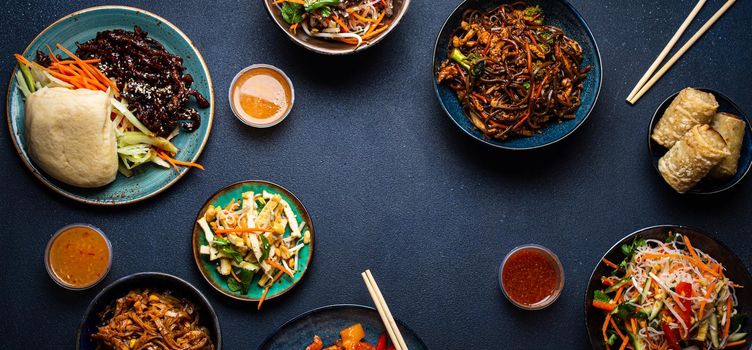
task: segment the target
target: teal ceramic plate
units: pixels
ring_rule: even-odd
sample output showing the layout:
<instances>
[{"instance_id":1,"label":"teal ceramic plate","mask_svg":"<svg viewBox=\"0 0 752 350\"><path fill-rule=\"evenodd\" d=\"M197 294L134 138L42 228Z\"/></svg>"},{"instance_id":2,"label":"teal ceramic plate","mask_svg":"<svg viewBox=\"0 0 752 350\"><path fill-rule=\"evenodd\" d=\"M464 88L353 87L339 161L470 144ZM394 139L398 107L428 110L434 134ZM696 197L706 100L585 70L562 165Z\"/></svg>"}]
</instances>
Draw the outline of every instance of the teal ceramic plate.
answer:
<instances>
[{"instance_id":1,"label":"teal ceramic plate","mask_svg":"<svg viewBox=\"0 0 752 350\"><path fill-rule=\"evenodd\" d=\"M241 200L243 192L252 191L257 194L266 191L273 194L278 194L289 203L299 222L305 221L305 230L309 230L311 235L311 242L303 247L299 253L299 268L292 278L284 274L270 289L264 300L275 298L287 292L300 281L309 268L313 253L315 240L315 235L313 223L309 214L299 199L286 189L279 185L270 182L258 180L248 180L232 184L220 190L208 199L197 215L196 220L203 217L209 205L226 207L232 199ZM207 256L199 255L200 246L208 244L199 225L194 222L192 241L194 259L201 273L208 283L218 291L232 298L245 301L258 301L262 296L264 289L258 286L258 279L260 274L254 277L248 293L234 292L229 289L227 283L227 277L220 275L214 262L210 262ZM284 235L286 237L290 235L290 230L288 226Z\"/></svg>"},{"instance_id":2,"label":"teal ceramic plate","mask_svg":"<svg viewBox=\"0 0 752 350\"><path fill-rule=\"evenodd\" d=\"M163 44L168 51L183 57L186 72L193 76L194 80L192 87L208 98L211 104L209 108L199 108L195 106L201 117L201 124L199 129L191 133L183 131L172 140L179 149L176 159L196 162L210 134L214 111L214 98L211 80L208 69L201 55L187 36L170 22L154 14L136 8L120 6L103 6L85 9L65 16L42 31L31 43L22 54L31 60L38 49L44 48L46 44L55 47L55 43L59 43L68 48L75 48L75 42L83 42L95 37L97 32L119 28L133 31L134 26L139 26L153 38ZM15 79L11 79L7 97L7 112L9 128L12 140L20 157L36 178L55 191L69 198L82 202L98 205L116 205L139 201L160 193L186 174L189 168L182 168L179 173L170 169L164 169L152 164L146 165L129 179L119 174L113 183L96 189L83 189L63 184L40 170L28 156L24 125L24 101L22 93L18 89Z\"/></svg>"},{"instance_id":3,"label":"teal ceramic plate","mask_svg":"<svg viewBox=\"0 0 752 350\"><path fill-rule=\"evenodd\" d=\"M341 305L331 305L312 310L300 315L284 324L273 334L264 341L258 350L274 350L305 349L311 342L315 335L320 336L325 347L333 344L339 337L339 331L356 323L362 324L366 334L364 340L375 345L381 335L386 332L378 312L371 307L356 305L343 304ZM400 331L407 346L410 350L427 350L428 348L415 332L397 320Z\"/></svg>"}]
</instances>

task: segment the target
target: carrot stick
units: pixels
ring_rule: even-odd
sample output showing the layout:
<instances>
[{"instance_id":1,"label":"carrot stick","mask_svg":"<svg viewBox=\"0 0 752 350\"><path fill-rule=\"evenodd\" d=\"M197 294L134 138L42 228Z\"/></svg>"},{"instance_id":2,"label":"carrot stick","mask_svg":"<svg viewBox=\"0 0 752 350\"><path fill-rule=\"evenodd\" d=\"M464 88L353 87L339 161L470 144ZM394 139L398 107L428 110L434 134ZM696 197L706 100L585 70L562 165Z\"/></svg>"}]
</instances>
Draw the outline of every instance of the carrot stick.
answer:
<instances>
[{"instance_id":1,"label":"carrot stick","mask_svg":"<svg viewBox=\"0 0 752 350\"><path fill-rule=\"evenodd\" d=\"M617 269L619 268L618 265L615 264L609 260L605 258L602 259L602 260L604 264L605 264L609 267L614 268L612 269Z\"/></svg>"},{"instance_id":2,"label":"carrot stick","mask_svg":"<svg viewBox=\"0 0 752 350\"><path fill-rule=\"evenodd\" d=\"M232 229L222 229L214 230L214 232L220 234L237 232L240 233L255 233L272 232L272 230L271 229L249 228L236 228Z\"/></svg>"},{"instance_id":3,"label":"carrot stick","mask_svg":"<svg viewBox=\"0 0 752 350\"><path fill-rule=\"evenodd\" d=\"M702 318L706 304L706 300L703 300L701 303L698 315L698 319L702 319ZM708 299L710 296L715 286L716 282L715 280L710 286L707 291L704 297L704 299Z\"/></svg>"},{"instance_id":4,"label":"carrot stick","mask_svg":"<svg viewBox=\"0 0 752 350\"><path fill-rule=\"evenodd\" d=\"M607 335L607 331L610 319L611 319L611 314L607 312L605 320L602 326L602 333L604 341L607 341L608 339Z\"/></svg>"},{"instance_id":5,"label":"carrot stick","mask_svg":"<svg viewBox=\"0 0 752 350\"><path fill-rule=\"evenodd\" d=\"M284 273L291 277L291 278L294 277L292 273L283 266L275 261L271 260L272 259L267 259L265 262Z\"/></svg>"},{"instance_id":6,"label":"carrot stick","mask_svg":"<svg viewBox=\"0 0 752 350\"><path fill-rule=\"evenodd\" d=\"M64 64L66 65L73 64L79 63L74 60L62 60L54 62L53 61L53 66L55 65ZM95 59L91 59L81 60L82 62L87 63L97 63L101 62L101 59L97 59L99 58Z\"/></svg>"},{"instance_id":7,"label":"carrot stick","mask_svg":"<svg viewBox=\"0 0 752 350\"><path fill-rule=\"evenodd\" d=\"M612 311L615 307L616 309L616 304L614 304L607 302L597 300L593 300L592 305L593 307L607 311Z\"/></svg>"},{"instance_id":8,"label":"carrot stick","mask_svg":"<svg viewBox=\"0 0 752 350\"><path fill-rule=\"evenodd\" d=\"M704 265L708 269L710 269L702 260L698 255L694 249L688 237L686 236L682 236L684 242L691 256Z\"/></svg>"},{"instance_id":9,"label":"carrot stick","mask_svg":"<svg viewBox=\"0 0 752 350\"><path fill-rule=\"evenodd\" d=\"M741 345L746 343L746 339L744 339L734 342L732 342L727 344L726 347L731 347Z\"/></svg>"},{"instance_id":10,"label":"carrot stick","mask_svg":"<svg viewBox=\"0 0 752 350\"><path fill-rule=\"evenodd\" d=\"M626 337L619 329L613 318L612 317L609 321L611 325L615 330L616 331L618 336L622 339L626 338Z\"/></svg>"},{"instance_id":11,"label":"carrot stick","mask_svg":"<svg viewBox=\"0 0 752 350\"><path fill-rule=\"evenodd\" d=\"M336 16L333 16L334 21L339 25L341 29L340 29L341 31L344 30L344 32L349 32L349 30L347 26L339 17L339 16L334 15Z\"/></svg>"},{"instance_id":12,"label":"carrot stick","mask_svg":"<svg viewBox=\"0 0 752 350\"><path fill-rule=\"evenodd\" d=\"M57 57L53 52L51 47L47 44L45 44L49 52L49 56L50 58L53 63L56 63L60 61Z\"/></svg>"},{"instance_id":13,"label":"carrot stick","mask_svg":"<svg viewBox=\"0 0 752 350\"><path fill-rule=\"evenodd\" d=\"M263 302L265 299L271 286L271 284L265 288L263 293L261 297L257 306L257 310L260 310Z\"/></svg>"},{"instance_id":14,"label":"carrot stick","mask_svg":"<svg viewBox=\"0 0 752 350\"><path fill-rule=\"evenodd\" d=\"M31 62L26 59L26 58L19 54L15 54L15 58L21 63L25 65L30 66L31 64Z\"/></svg>"},{"instance_id":15,"label":"carrot stick","mask_svg":"<svg viewBox=\"0 0 752 350\"><path fill-rule=\"evenodd\" d=\"M362 36L362 39L368 39L373 37L383 32L390 27L386 26L385 26L378 29L372 31Z\"/></svg>"},{"instance_id":16,"label":"carrot stick","mask_svg":"<svg viewBox=\"0 0 752 350\"><path fill-rule=\"evenodd\" d=\"M113 90L118 97L120 94L119 90L115 84L100 71L94 67L90 65L85 63L77 56L72 52L61 45L62 44L57 43L57 47L61 49L65 53L72 58L82 66L83 70L88 72L93 77L93 75L97 75L100 80L108 85L113 88Z\"/></svg>"},{"instance_id":17,"label":"carrot stick","mask_svg":"<svg viewBox=\"0 0 752 350\"><path fill-rule=\"evenodd\" d=\"M202 170L205 170L205 168L199 164L190 162L185 162L177 160L168 156L165 153L161 152L157 152L158 156L174 165L179 165L189 167L195 167Z\"/></svg>"},{"instance_id":18,"label":"carrot stick","mask_svg":"<svg viewBox=\"0 0 752 350\"><path fill-rule=\"evenodd\" d=\"M241 282L241 280L239 278L232 269L230 269L231 273L231 274L237 282Z\"/></svg>"},{"instance_id":19,"label":"carrot stick","mask_svg":"<svg viewBox=\"0 0 752 350\"><path fill-rule=\"evenodd\" d=\"M269 290L276 281L281 277L282 273L282 271L280 271L267 286L264 291L259 301L257 308L257 310L260 310L261 306L267 295Z\"/></svg>"},{"instance_id":20,"label":"carrot stick","mask_svg":"<svg viewBox=\"0 0 752 350\"><path fill-rule=\"evenodd\" d=\"M360 15L355 12L352 12L351 14L358 19L362 21L369 22L371 22L372 23L377 21L377 19L369 18L365 17Z\"/></svg>"},{"instance_id":21,"label":"carrot stick","mask_svg":"<svg viewBox=\"0 0 752 350\"><path fill-rule=\"evenodd\" d=\"M732 299L730 296L727 300L727 305L726 320L724 328L724 334L723 338L727 338L729 334L730 328L730 322L732 310Z\"/></svg>"},{"instance_id":22,"label":"carrot stick","mask_svg":"<svg viewBox=\"0 0 752 350\"><path fill-rule=\"evenodd\" d=\"M376 30L375 29L383 19L386 11L383 11L374 23L369 29L367 33L364 34L364 36L366 36L374 30Z\"/></svg>"}]
</instances>

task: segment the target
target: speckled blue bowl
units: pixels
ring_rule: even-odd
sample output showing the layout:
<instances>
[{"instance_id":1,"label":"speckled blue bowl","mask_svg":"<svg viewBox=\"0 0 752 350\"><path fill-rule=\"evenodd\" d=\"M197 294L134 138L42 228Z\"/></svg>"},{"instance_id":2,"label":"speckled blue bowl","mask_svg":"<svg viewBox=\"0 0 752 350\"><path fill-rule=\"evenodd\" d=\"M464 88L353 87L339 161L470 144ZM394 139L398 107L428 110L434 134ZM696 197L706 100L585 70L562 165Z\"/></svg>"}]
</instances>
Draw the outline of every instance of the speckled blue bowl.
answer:
<instances>
[{"instance_id":1,"label":"speckled blue bowl","mask_svg":"<svg viewBox=\"0 0 752 350\"><path fill-rule=\"evenodd\" d=\"M572 134L587 119L595 105L601 88L602 74L601 57L594 38L587 24L577 10L565 0L531 0L527 2L531 5L538 5L543 9L546 23L562 28L568 36L579 43L583 50L583 66L593 66L584 82L584 87L581 97L581 106L577 111L574 119L555 124L548 125L535 135L530 137L520 137L503 140L490 139L474 126L462 110L461 104L454 92L448 86L438 83L436 73L442 61L447 58L447 48L452 33L459 25L464 11L468 9L476 9L487 10L505 3L513 3L513 0L466 0L455 9L445 22L436 40L432 69L433 83L437 96L442 107L453 122L463 131L474 138L488 145L503 149L514 150L526 150L540 148L557 142Z\"/></svg>"},{"instance_id":2,"label":"speckled blue bowl","mask_svg":"<svg viewBox=\"0 0 752 350\"><path fill-rule=\"evenodd\" d=\"M347 304L327 306L315 309L298 316L282 325L276 332L266 339L258 349L263 350L278 350L305 349L311 342L315 335L320 336L325 347L332 344L339 338L339 331L359 322L364 328L366 335L364 340L375 345L381 334L385 332L385 328L377 311L371 307ZM410 350L427 350L428 348L418 336L398 320L397 322L406 344Z\"/></svg>"},{"instance_id":3,"label":"speckled blue bowl","mask_svg":"<svg viewBox=\"0 0 752 350\"><path fill-rule=\"evenodd\" d=\"M722 93L716 90L704 88L695 88L702 91L712 93L715 97L719 105L718 112L724 112L736 115L747 123L739 161L738 162L738 170L734 176L721 181L716 181L712 179L704 179L694 187L687 192L687 194L713 194L725 191L730 189L742 181L745 176L749 173L752 166L752 126L748 117L732 100ZM659 177L661 177L658 167L659 159L669 150L652 140L651 135L654 128L658 121L663 115L670 104L680 92L676 92L663 101L657 109L652 118L649 126L647 135L648 147L651 162Z\"/></svg>"},{"instance_id":4,"label":"speckled blue bowl","mask_svg":"<svg viewBox=\"0 0 752 350\"><path fill-rule=\"evenodd\" d=\"M26 58L31 59L37 50L45 48L46 43L55 48L55 43L59 43L70 49L75 48L75 42L83 42L95 37L97 32L119 28L133 31L134 25L139 26L153 38L163 44L168 51L183 57L186 72L193 76L194 82L192 86L209 100L212 105L208 108L198 108L193 100L191 103L200 114L201 122L199 129L193 132L182 132L172 140L179 149L175 159L196 162L210 134L214 111L214 99L211 80L208 69L199 52L187 36L175 26L159 16L143 10L122 6L100 6L77 11L62 18L47 27L32 41L23 54ZM138 167L134 176L127 178L119 174L113 183L94 189L84 189L71 186L58 181L45 173L28 157L24 123L25 115L23 94L17 88L14 69L7 96L7 110L8 122L11 138L20 157L35 177L48 187L64 196L81 202L98 205L116 205L139 201L158 194L173 184L188 172L188 168L181 168L179 172L149 164Z\"/></svg>"}]
</instances>

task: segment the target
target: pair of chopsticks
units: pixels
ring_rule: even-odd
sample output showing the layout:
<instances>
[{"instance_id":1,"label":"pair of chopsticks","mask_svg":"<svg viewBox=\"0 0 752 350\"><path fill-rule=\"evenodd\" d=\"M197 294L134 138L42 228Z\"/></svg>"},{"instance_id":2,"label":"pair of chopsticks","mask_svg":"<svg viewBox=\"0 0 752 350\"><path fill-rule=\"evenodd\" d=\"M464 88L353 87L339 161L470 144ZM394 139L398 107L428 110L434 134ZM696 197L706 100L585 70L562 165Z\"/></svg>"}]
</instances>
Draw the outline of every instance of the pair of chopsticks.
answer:
<instances>
[{"instance_id":1,"label":"pair of chopsticks","mask_svg":"<svg viewBox=\"0 0 752 350\"><path fill-rule=\"evenodd\" d=\"M386 326L387 332L396 350L409 350L394 319L373 276L369 270L367 270L361 274L368 290L373 300L384 325Z\"/></svg>"},{"instance_id":2,"label":"pair of chopsticks","mask_svg":"<svg viewBox=\"0 0 752 350\"><path fill-rule=\"evenodd\" d=\"M666 63L655 75L651 76L669 53L679 39L706 2L706 0L699 0L696 5L666 46L656 59L631 92L627 98L627 102L634 104L655 84L710 27L733 5L736 0L729 0L694 34Z\"/></svg>"}]
</instances>

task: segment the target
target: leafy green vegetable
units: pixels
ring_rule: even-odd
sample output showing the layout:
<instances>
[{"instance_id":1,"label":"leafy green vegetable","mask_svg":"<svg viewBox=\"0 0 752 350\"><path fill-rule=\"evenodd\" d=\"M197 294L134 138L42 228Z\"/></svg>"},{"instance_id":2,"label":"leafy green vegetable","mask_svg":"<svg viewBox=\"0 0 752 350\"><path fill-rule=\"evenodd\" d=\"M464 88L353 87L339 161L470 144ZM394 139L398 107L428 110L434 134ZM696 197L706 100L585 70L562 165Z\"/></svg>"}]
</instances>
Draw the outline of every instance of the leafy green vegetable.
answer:
<instances>
[{"instance_id":1,"label":"leafy green vegetable","mask_svg":"<svg viewBox=\"0 0 752 350\"><path fill-rule=\"evenodd\" d=\"M531 86L530 82L527 82L527 81L523 83L523 87L527 90L529 90Z\"/></svg>"},{"instance_id":2,"label":"leafy green vegetable","mask_svg":"<svg viewBox=\"0 0 752 350\"><path fill-rule=\"evenodd\" d=\"M220 252L229 257L233 259L236 263L240 263L244 261L243 257L226 239L219 237L215 237L212 243Z\"/></svg>"},{"instance_id":3,"label":"leafy green vegetable","mask_svg":"<svg viewBox=\"0 0 752 350\"><path fill-rule=\"evenodd\" d=\"M332 11L330 7L326 6L328 7L322 7L320 10L320 15L325 18L328 17L330 17L332 15Z\"/></svg>"},{"instance_id":4,"label":"leafy green vegetable","mask_svg":"<svg viewBox=\"0 0 752 350\"><path fill-rule=\"evenodd\" d=\"M236 274L241 281L240 280L240 285L242 288L243 295L244 294L248 293L252 280L255 274L253 271L244 268L240 268L236 273Z\"/></svg>"},{"instance_id":5,"label":"leafy green vegetable","mask_svg":"<svg viewBox=\"0 0 752 350\"><path fill-rule=\"evenodd\" d=\"M305 12L304 6L300 4L296 3L288 2L284 2L281 6L281 13L283 18L287 23L292 25L297 24L303 21L303 16Z\"/></svg>"},{"instance_id":6,"label":"leafy green vegetable","mask_svg":"<svg viewBox=\"0 0 752 350\"><path fill-rule=\"evenodd\" d=\"M337 6L340 4L340 0L317 0L313 1L307 1L305 7L305 11L309 12L326 7L333 6Z\"/></svg>"},{"instance_id":7,"label":"leafy green vegetable","mask_svg":"<svg viewBox=\"0 0 752 350\"><path fill-rule=\"evenodd\" d=\"M606 342L608 344L606 345L612 346L615 344L618 339L616 332L610 329L609 329L607 333L608 334L608 338Z\"/></svg>"},{"instance_id":8,"label":"leafy green vegetable","mask_svg":"<svg viewBox=\"0 0 752 350\"><path fill-rule=\"evenodd\" d=\"M237 292L241 290L242 286L236 281L234 277L229 277L227 280L227 285L229 290L233 292Z\"/></svg>"},{"instance_id":9,"label":"leafy green vegetable","mask_svg":"<svg viewBox=\"0 0 752 350\"><path fill-rule=\"evenodd\" d=\"M526 21L536 23L534 24L542 25L544 21L543 12L540 6L530 6L526 8L523 12L523 17Z\"/></svg>"},{"instance_id":10,"label":"leafy green vegetable","mask_svg":"<svg viewBox=\"0 0 752 350\"><path fill-rule=\"evenodd\" d=\"M261 247L262 254L260 260L259 258L259 262L264 262L267 258L268 260L270 249L270 244L266 237L262 235L259 235L261 242L262 243L260 249Z\"/></svg>"},{"instance_id":11,"label":"leafy green vegetable","mask_svg":"<svg viewBox=\"0 0 752 350\"><path fill-rule=\"evenodd\" d=\"M594 300L599 301L605 302L609 302L612 300L611 299L607 294L600 290L596 290L594 293Z\"/></svg>"},{"instance_id":12,"label":"leafy green vegetable","mask_svg":"<svg viewBox=\"0 0 752 350\"><path fill-rule=\"evenodd\" d=\"M629 317L634 317L636 309L636 305L628 301L618 305L615 309L610 312L615 317L622 319L626 319Z\"/></svg>"},{"instance_id":13,"label":"leafy green vegetable","mask_svg":"<svg viewBox=\"0 0 752 350\"><path fill-rule=\"evenodd\" d=\"M622 244L621 251L625 256L624 260L619 264L620 268L625 268L628 261L630 261L632 256L637 248L642 247L647 245L646 239L641 238L635 238L631 244Z\"/></svg>"}]
</instances>

